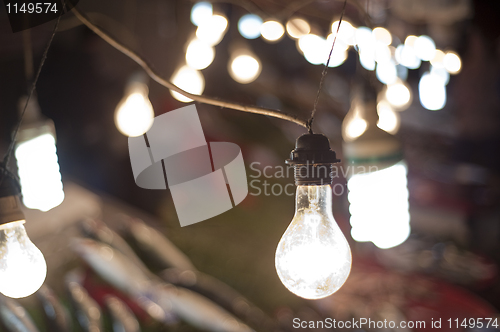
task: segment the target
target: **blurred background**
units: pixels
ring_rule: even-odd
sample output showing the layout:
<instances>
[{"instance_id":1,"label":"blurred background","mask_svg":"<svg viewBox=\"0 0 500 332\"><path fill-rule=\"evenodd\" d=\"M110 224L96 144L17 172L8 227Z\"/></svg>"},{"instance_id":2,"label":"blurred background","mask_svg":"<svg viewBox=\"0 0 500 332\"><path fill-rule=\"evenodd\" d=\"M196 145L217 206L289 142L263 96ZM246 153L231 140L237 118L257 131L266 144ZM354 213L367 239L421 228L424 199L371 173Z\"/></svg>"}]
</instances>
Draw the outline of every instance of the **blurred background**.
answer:
<instances>
[{"instance_id":1,"label":"blurred background","mask_svg":"<svg viewBox=\"0 0 500 332\"><path fill-rule=\"evenodd\" d=\"M280 282L273 263L276 247L294 214L294 195L278 190L293 182L292 174L276 174L293 148L297 137L306 132L304 128L282 120L195 103L207 141L234 142L241 147L250 185L248 197L236 208L203 222L181 229L169 190L143 190L135 184L129 159L127 135L139 136L149 128L151 118L186 105L186 100L142 75L138 65L94 34L70 12L63 17L37 84L36 97L42 117L52 120L65 199L60 205L46 212L27 209L27 228L30 237L45 255L48 263L47 283L64 300L63 274L77 267L91 280L88 290L93 295L92 278L105 285L77 255L67 250L69 239L81 232L80 220L91 217L122 233L127 214L158 230L187 256L197 269L231 286L278 323L283 330L290 328L293 317L316 320L322 317L418 320L498 317L500 294L498 267L500 260L500 30L500 3L496 1L472 1L348 0L317 110L314 130L327 135L345 170L350 164L342 151L366 129L349 131L347 120L370 122L361 115L353 115L354 81L361 76L372 84L378 113L378 127L396 137L403 149L409 199L409 226L398 244L385 245L351 232L347 176L341 172L334 180L334 216L352 248L353 260L351 275L342 289L326 299L309 302L289 292ZM185 90L246 104L284 110L306 120L310 115L320 78L343 6L343 1L238 0L206 2L171 0L81 0L77 7L104 30L149 60L158 72ZM0 8L0 151L5 151L19 115L19 100L27 94L26 64L26 39L30 40L34 66L38 65L55 22L49 22L24 32L12 33L4 6ZM138 80L143 89L144 112L138 115L117 115ZM29 310L41 330L45 330L41 310L35 298L21 301ZM376 229L379 216L366 214L366 222ZM16 154L11 166L21 168L22 153ZM163 330L144 321L145 329ZM269 177L257 175L267 166ZM158 271L161 267L152 262L149 268ZM189 331L189 326L180 327L176 330ZM461 326L449 330L471 330ZM382 233L397 236L385 228Z\"/></svg>"}]
</instances>

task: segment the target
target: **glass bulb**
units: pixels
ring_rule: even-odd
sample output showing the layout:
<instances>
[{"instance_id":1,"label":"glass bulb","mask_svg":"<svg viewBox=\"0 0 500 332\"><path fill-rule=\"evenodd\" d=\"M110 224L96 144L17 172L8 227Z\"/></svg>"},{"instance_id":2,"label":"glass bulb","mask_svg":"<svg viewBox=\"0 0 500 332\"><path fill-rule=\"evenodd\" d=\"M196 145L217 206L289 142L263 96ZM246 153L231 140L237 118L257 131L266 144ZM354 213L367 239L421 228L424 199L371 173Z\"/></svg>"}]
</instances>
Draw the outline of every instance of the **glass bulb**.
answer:
<instances>
[{"instance_id":1,"label":"glass bulb","mask_svg":"<svg viewBox=\"0 0 500 332\"><path fill-rule=\"evenodd\" d=\"M0 292L8 297L17 298L21 298L31 295L39 289L45 280L47 269L44 257L41 252L30 240L23 225L25 221L23 220L0 225Z\"/></svg>"},{"instance_id":2,"label":"glass bulb","mask_svg":"<svg viewBox=\"0 0 500 332\"><path fill-rule=\"evenodd\" d=\"M115 123L118 130L125 136L134 137L141 136L150 129L154 121L154 110L148 96L148 88L145 84L134 82L129 87L126 95L122 98L115 111Z\"/></svg>"},{"instance_id":3,"label":"glass bulb","mask_svg":"<svg viewBox=\"0 0 500 332\"><path fill-rule=\"evenodd\" d=\"M333 218L332 209L332 191L330 185L322 185L318 186L298 186L296 194L296 209L294 218L282 237L277 247L275 262L277 273L282 282L292 293L307 299L319 299L330 295L337 291L345 282L350 272L352 259L350 248L343 234Z\"/></svg>"}]
</instances>

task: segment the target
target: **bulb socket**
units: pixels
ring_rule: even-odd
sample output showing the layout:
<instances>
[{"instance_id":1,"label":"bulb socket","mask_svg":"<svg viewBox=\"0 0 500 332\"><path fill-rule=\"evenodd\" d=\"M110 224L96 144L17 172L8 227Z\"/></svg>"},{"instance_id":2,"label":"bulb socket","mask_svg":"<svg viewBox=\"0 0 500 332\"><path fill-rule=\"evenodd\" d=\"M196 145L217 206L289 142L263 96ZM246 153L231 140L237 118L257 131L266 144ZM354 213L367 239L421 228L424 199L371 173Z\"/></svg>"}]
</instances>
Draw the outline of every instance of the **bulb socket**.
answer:
<instances>
[{"instance_id":1,"label":"bulb socket","mask_svg":"<svg viewBox=\"0 0 500 332\"><path fill-rule=\"evenodd\" d=\"M0 226L15 221L25 220L24 214L21 209L22 204L19 197L20 191L20 187L18 183L14 177L9 171L2 167L0 170Z\"/></svg>"},{"instance_id":2,"label":"bulb socket","mask_svg":"<svg viewBox=\"0 0 500 332\"><path fill-rule=\"evenodd\" d=\"M337 158L335 152L331 150L329 141L327 137L321 134L304 134L297 139L295 149L291 151L290 159L286 160L286 164L294 166L295 185L320 185L331 184L333 180L333 164L340 162Z\"/></svg>"}]
</instances>

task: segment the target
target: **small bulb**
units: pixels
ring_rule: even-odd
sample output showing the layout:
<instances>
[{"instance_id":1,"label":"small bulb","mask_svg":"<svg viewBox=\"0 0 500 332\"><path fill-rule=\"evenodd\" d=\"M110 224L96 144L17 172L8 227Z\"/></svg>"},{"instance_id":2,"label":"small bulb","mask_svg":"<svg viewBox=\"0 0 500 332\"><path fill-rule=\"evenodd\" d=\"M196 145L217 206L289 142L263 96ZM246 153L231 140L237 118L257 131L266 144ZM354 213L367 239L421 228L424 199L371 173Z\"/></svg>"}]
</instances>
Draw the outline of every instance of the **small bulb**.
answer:
<instances>
[{"instance_id":1,"label":"small bulb","mask_svg":"<svg viewBox=\"0 0 500 332\"><path fill-rule=\"evenodd\" d=\"M333 217L332 210L332 194L330 185L318 185L316 186L298 186L296 196L296 209L294 218L282 237L277 248L275 262L277 272L280 279L287 289L298 296L308 299L320 299L335 293L345 282L350 272L352 259L349 245Z\"/></svg>"},{"instance_id":2,"label":"small bulb","mask_svg":"<svg viewBox=\"0 0 500 332\"><path fill-rule=\"evenodd\" d=\"M154 119L154 111L151 103L148 97L148 89L146 85L142 83L135 82L130 85L128 92L120 102L117 107L115 113L115 124L119 131L126 136L135 137L142 135L149 130L153 123Z\"/></svg>"},{"instance_id":3,"label":"small bulb","mask_svg":"<svg viewBox=\"0 0 500 332\"><path fill-rule=\"evenodd\" d=\"M0 292L6 296L14 298L20 298L29 296L38 290L42 285L45 279L47 270L46 262L42 253L30 240L23 225L26 221L22 220L0 225Z\"/></svg>"}]
</instances>

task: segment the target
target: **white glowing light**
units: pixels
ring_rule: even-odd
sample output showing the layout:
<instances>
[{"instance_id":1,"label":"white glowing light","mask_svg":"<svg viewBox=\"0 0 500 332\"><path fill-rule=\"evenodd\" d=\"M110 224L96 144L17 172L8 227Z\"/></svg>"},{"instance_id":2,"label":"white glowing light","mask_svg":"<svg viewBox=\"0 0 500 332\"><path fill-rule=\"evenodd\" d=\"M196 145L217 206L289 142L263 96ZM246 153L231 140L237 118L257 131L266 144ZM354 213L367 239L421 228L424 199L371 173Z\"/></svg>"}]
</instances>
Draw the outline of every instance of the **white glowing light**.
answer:
<instances>
[{"instance_id":1,"label":"white glowing light","mask_svg":"<svg viewBox=\"0 0 500 332\"><path fill-rule=\"evenodd\" d=\"M196 31L196 36L201 40L207 44L213 46L217 45L223 38L226 31L228 25L228 21L224 16L218 15L214 15L201 22Z\"/></svg>"},{"instance_id":2,"label":"white glowing light","mask_svg":"<svg viewBox=\"0 0 500 332\"><path fill-rule=\"evenodd\" d=\"M306 21L300 18L292 18L287 22L286 27L287 32L289 36L295 39L297 39L309 33L311 29L309 23Z\"/></svg>"},{"instance_id":3,"label":"white glowing light","mask_svg":"<svg viewBox=\"0 0 500 332\"><path fill-rule=\"evenodd\" d=\"M399 114L395 112L389 103L384 101L380 101L377 105L377 111L379 118L377 125L379 128L391 134L396 134L399 129L400 125L400 119Z\"/></svg>"},{"instance_id":4,"label":"white glowing light","mask_svg":"<svg viewBox=\"0 0 500 332\"><path fill-rule=\"evenodd\" d=\"M431 65L435 67L443 68L444 66L444 62L443 64L445 54L444 52L438 49L437 49L435 53L435 54L434 58L430 60Z\"/></svg>"},{"instance_id":5,"label":"white glowing light","mask_svg":"<svg viewBox=\"0 0 500 332\"><path fill-rule=\"evenodd\" d=\"M203 22L208 19L213 15L213 8L211 3L207 2L198 2L192 7L191 14L190 18L192 23L196 26L198 26Z\"/></svg>"},{"instance_id":6,"label":"white glowing light","mask_svg":"<svg viewBox=\"0 0 500 332\"><path fill-rule=\"evenodd\" d=\"M260 30L263 23L263 20L258 16L254 14L246 14L241 17L238 23L238 29L240 33L244 38L249 39L253 39L258 38L261 34Z\"/></svg>"},{"instance_id":7,"label":"white glowing light","mask_svg":"<svg viewBox=\"0 0 500 332\"><path fill-rule=\"evenodd\" d=\"M15 153L21 185L23 200L25 206L31 209L38 209L42 211L47 211L61 204L64 199L64 194L59 167L54 136L50 133L46 133L29 140L19 143L16 148Z\"/></svg>"},{"instance_id":8,"label":"white glowing light","mask_svg":"<svg viewBox=\"0 0 500 332\"><path fill-rule=\"evenodd\" d=\"M393 84L388 85L385 94L386 99L391 105L396 107L399 109L403 109L407 107L410 102L411 98L411 94L410 90L407 85L400 80L398 80Z\"/></svg>"},{"instance_id":9,"label":"white glowing light","mask_svg":"<svg viewBox=\"0 0 500 332\"><path fill-rule=\"evenodd\" d=\"M351 214L350 222L352 227L351 234L354 240L361 242L371 241L379 248L386 249L399 245L407 239L410 233L410 221L407 182L407 170L404 161L390 167L374 172L354 175L349 179L347 185L349 190L348 199L350 203L349 210Z\"/></svg>"},{"instance_id":10,"label":"white glowing light","mask_svg":"<svg viewBox=\"0 0 500 332\"><path fill-rule=\"evenodd\" d=\"M447 97L446 96L446 88L443 79L439 76L428 72L423 74L420 80L419 85L419 95L420 101L423 107L429 110L437 110L441 109L445 106Z\"/></svg>"},{"instance_id":11,"label":"white glowing light","mask_svg":"<svg viewBox=\"0 0 500 332\"><path fill-rule=\"evenodd\" d=\"M359 117L354 117L347 125L345 129L345 136L350 139L354 139L362 135L366 130L368 125L367 121Z\"/></svg>"},{"instance_id":12,"label":"white glowing light","mask_svg":"<svg viewBox=\"0 0 500 332\"><path fill-rule=\"evenodd\" d=\"M186 61L189 66L195 69L200 70L206 68L213 62L215 55L215 49L208 44L196 38L194 38L189 44L186 51Z\"/></svg>"},{"instance_id":13,"label":"white glowing light","mask_svg":"<svg viewBox=\"0 0 500 332\"><path fill-rule=\"evenodd\" d=\"M443 64L446 70L451 74L457 74L460 72L461 68L461 60L459 56L455 52L451 52L451 51L446 53L443 59Z\"/></svg>"},{"instance_id":14,"label":"white glowing light","mask_svg":"<svg viewBox=\"0 0 500 332\"><path fill-rule=\"evenodd\" d=\"M365 51L361 49L359 51L359 56L360 64L367 70L371 71L375 70L376 64L373 52Z\"/></svg>"},{"instance_id":15,"label":"white glowing light","mask_svg":"<svg viewBox=\"0 0 500 332\"><path fill-rule=\"evenodd\" d=\"M387 29L380 27L376 27L378 28L373 29L373 36L378 43L388 46L389 45L392 43L392 37L390 33Z\"/></svg>"},{"instance_id":16,"label":"white glowing light","mask_svg":"<svg viewBox=\"0 0 500 332\"><path fill-rule=\"evenodd\" d=\"M355 40L356 44L360 47L364 47L365 46L370 45L372 48L375 43L375 39L374 37L371 29L367 27L362 26L357 28L356 27L355 36Z\"/></svg>"},{"instance_id":17,"label":"white glowing light","mask_svg":"<svg viewBox=\"0 0 500 332\"><path fill-rule=\"evenodd\" d=\"M236 81L240 83L245 84L252 82L258 77L261 71L261 65L259 60L255 56L248 54L243 54L235 57L230 61L229 68L229 72L232 78Z\"/></svg>"},{"instance_id":18,"label":"white glowing light","mask_svg":"<svg viewBox=\"0 0 500 332\"><path fill-rule=\"evenodd\" d=\"M375 53L374 51L375 60L377 63L386 62L391 60L391 51L389 47L383 44L377 43L375 47Z\"/></svg>"},{"instance_id":19,"label":"white glowing light","mask_svg":"<svg viewBox=\"0 0 500 332\"><path fill-rule=\"evenodd\" d=\"M430 71L431 75L435 75L442 79L442 83L443 85L447 85L449 81L450 77L450 75L448 71L443 67L440 66L438 67L431 65Z\"/></svg>"},{"instance_id":20,"label":"white glowing light","mask_svg":"<svg viewBox=\"0 0 500 332\"><path fill-rule=\"evenodd\" d=\"M298 46L301 52L303 53L306 60L312 64L318 65L323 63L326 59L328 55L327 51L327 47L326 40L322 37L313 34L309 34L299 38L298 42Z\"/></svg>"},{"instance_id":21,"label":"white glowing light","mask_svg":"<svg viewBox=\"0 0 500 332\"><path fill-rule=\"evenodd\" d=\"M377 63L376 72L376 76L381 83L387 84L391 84L397 81L397 71L395 63L391 60L388 61L386 61Z\"/></svg>"},{"instance_id":22,"label":"white glowing light","mask_svg":"<svg viewBox=\"0 0 500 332\"><path fill-rule=\"evenodd\" d=\"M127 93L117 106L115 113L115 123L119 131L125 136L134 137L142 135L149 130L153 123L154 119L154 111L151 103L148 97L148 89L146 85L137 82L130 85Z\"/></svg>"},{"instance_id":23,"label":"white glowing light","mask_svg":"<svg viewBox=\"0 0 500 332\"><path fill-rule=\"evenodd\" d=\"M278 22L273 20L269 20L269 21L264 22L261 27L261 34L264 39L268 41L275 42L282 38L283 34L284 34L285 30L282 24Z\"/></svg>"},{"instance_id":24,"label":"white glowing light","mask_svg":"<svg viewBox=\"0 0 500 332\"><path fill-rule=\"evenodd\" d=\"M395 57L397 62L409 69L415 69L419 68L421 64L421 60L416 56L414 48L412 46L404 45L399 45L396 49Z\"/></svg>"},{"instance_id":25,"label":"white glowing light","mask_svg":"<svg viewBox=\"0 0 500 332\"><path fill-rule=\"evenodd\" d=\"M189 67L190 66L183 66L177 70L172 77L172 82L177 86L187 92L198 95L202 94L205 86L205 80L203 74L199 71ZM186 97L178 93L179 92L170 91L173 97L178 100L182 102L190 102L193 100Z\"/></svg>"},{"instance_id":26,"label":"white glowing light","mask_svg":"<svg viewBox=\"0 0 500 332\"><path fill-rule=\"evenodd\" d=\"M278 275L283 284L294 294L307 299L317 299L326 297L337 291L344 283L350 272L352 259L349 246L340 229L333 218L331 205L332 199L332 189L329 185L297 187L295 216L279 242L276 253L275 264Z\"/></svg>"},{"instance_id":27,"label":"white glowing light","mask_svg":"<svg viewBox=\"0 0 500 332\"><path fill-rule=\"evenodd\" d=\"M414 42L413 48L414 46L416 56L425 61L429 61L432 60L435 56L436 51L436 47L434 41L428 36L422 35L417 38Z\"/></svg>"},{"instance_id":28,"label":"white glowing light","mask_svg":"<svg viewBox=\"0 0 500 332\"><path fill-rule=\"evenodd\" d=\"M339 29L338 35L337 40L339 40L348 45L352 45L356 44L356 38L355 36L356 32L356 28L353 27L352 24L345 20L343 20L339 28L339 21L336 21L332 23L331 30L334 35L338 34L337 33L337 29Z\"/></svg>"},{"instance_id":29,"label":"white glowing light","mask_svg":"<svg viewBox=\"0 0 500 332\"><path fill-rule=\"evenodd\" d=\"M45 260L43 255L40 251L30 240L24 227L24 220L22 220L0 225L0 293L12 298L20 298L29 296L38 290L45 280L47 269Z\"/></svg>"}]
</instances>

